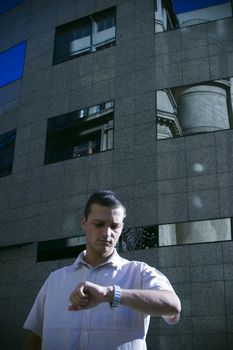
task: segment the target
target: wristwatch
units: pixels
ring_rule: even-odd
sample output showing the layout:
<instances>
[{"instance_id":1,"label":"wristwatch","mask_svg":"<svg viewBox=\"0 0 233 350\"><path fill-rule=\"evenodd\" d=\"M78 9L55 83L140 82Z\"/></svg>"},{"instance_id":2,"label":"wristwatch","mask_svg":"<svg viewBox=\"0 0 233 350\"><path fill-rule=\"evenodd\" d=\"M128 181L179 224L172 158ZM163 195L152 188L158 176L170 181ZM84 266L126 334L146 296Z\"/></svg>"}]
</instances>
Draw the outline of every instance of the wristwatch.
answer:
<instances>
[{"instance_id":1,"label":"wristwatch","mask_svg":"<svg viewBox=\"0 0 233 350\"><path fill-rule=\"evenodd\" d=\"M119 306L121 297L121 289L118 285L114 285L113 288L114 295L113 296L113 300L110 304L111 308L117 308Z\"/></svg>"}]
</instances>

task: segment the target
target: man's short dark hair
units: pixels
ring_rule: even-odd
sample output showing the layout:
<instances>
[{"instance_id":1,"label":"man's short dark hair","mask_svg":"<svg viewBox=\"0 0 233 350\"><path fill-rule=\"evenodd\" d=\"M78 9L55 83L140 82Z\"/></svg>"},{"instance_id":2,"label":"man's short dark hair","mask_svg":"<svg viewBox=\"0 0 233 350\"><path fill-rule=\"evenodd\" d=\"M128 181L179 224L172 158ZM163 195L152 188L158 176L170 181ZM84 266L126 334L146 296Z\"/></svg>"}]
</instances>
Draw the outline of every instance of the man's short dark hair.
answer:
<instances>
[{"instance_id":1,"label":"man's short dark hair","mask_svg":"<svg viewBox=\"0 0 233 350\"><path fill-rule=\"evenodd\" d=\"M126 217L126 209L122 202L121 201L114 192L107 190L103 190L94 193L90 196L87 202L85 207L84 214L85 218L87 219L89 215L91 210L91 206L94 204L98 204L104 206L112 208L117 208L122 207L124 211L124 217Z\"/></svg>"}]
</instances>

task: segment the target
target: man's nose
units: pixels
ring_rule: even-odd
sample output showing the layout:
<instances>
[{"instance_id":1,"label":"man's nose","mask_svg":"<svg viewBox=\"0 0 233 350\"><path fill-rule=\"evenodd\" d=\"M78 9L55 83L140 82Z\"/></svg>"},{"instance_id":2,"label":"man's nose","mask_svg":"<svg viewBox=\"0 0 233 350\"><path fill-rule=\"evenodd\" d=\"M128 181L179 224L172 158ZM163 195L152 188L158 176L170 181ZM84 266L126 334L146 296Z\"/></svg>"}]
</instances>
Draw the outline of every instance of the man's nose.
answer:
<instances>
[{"instance_id":1,"label":"man's nose","mask_svg":"<svg viewBox=\"0 0 233 350\"><path fill-rule=\"evenodd\" d=\"M111 236L111 231L112 231L110 226L104 226L102 233L103 235L107 237Z\"/></svg>"}]
</instances>

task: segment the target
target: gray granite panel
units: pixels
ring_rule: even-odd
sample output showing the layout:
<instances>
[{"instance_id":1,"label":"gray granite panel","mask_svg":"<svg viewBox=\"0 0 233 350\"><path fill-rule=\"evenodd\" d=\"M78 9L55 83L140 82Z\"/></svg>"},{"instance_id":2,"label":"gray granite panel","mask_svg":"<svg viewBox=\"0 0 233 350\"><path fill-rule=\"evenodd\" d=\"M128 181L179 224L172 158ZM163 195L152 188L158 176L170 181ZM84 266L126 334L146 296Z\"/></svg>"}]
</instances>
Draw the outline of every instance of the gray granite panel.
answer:
<instances>
[{"instance_id":1,"label":"gray granite panel","mask_svg":"<svg viewBox=\"0 0 233 350\"><path fill-rule=\"evenodd\" d=\"M187 197L186 193L180 193L176 194L172 194L160 196L158 196L158 219L160 224L164 223L168 223L181 222L187 221L188 217L188 208Z\"/></svg>"},{"instance_id":2,"label":"gray granite panel","mask_svg":"<svg viewBox=\"0 0 233 350\"><path fill-rule=\"evenodd\" d=\"M223 252L223 262L226 263L233 263L233 242L231 241L227 242L223 242L222 244Z\"/></svg>"},{"instance_id":3,"label":"gray granite panel","mask_svg":"<svg viewBox=\"0 0 233 350\"><path fill-rule=\"evenodd\" d=\"M82 9L82 7L79 7L80 11L80 13L79 14L78 9L76 10L77 5L77 1L73 0L62 0L61 2L61 6L57 6L56 13L57 20L56 23L57 26L65 23L74 20L83 16ZM87 2L85 2L89 4L90 2L91 1Z\"/></svg>"},{"instance_id":4,"label":"gray granite panel","mask_svg":"<svg viewBox=\"0 0 233 350\"><path fill-rule=\"evenodd\" d=\"M157 220L157 211L156 204L153 196L149 198L142 198L135 200L134 207L134 219L135 225L136 227L145 226L152 224L154 224Z\"/></svg>"},{"instance_id":5,"label":"gray granite panel","mask_svg":"<svg viewBox=\"0 0 233 350\"><path fill-rule=\"evenodd\" d=\"M233 314L233 303L232 294L233 286L233 282L232 280L230 281L226 281L225 284L225 289L226 305L226 314L232 316Z\"/></svg>"},{"instance_id":6,"label":"gray granite panel","mask_svg":"<svg viewBox=\"0 0 233 350\"><path fill-rule=\"evenodd\" d=\"M160 224L164 223L168 223L181 222L187 221L188 217L187 198L187 197L186 193L181 193L177 194L173 194L169 195L158 196L158 219Z\"/></svg>"},{"instance_id":7,"label":"gray granite panel","mask_svg":"<svg viewBox=\"0 0 233 350\"><path fill-rule=\"evenodd\" d=\"M215 175L197 176L187 177L187 190L191 192L192 191L196 191L208 189L214 189L218 187L218 176L214 174Z\"/></svg>"},{"instance_id":8,"label":"gray granite panel","mask_svg":"<svg viewBox=\"0 0 233 350\"><path fill-rule=\"evenodd\" d=\"M163 350L167 350L171 349L176 350L188 350L192 349L192 335L168 335L164 336L161 336L159 337L160 341L160 349Z\"/></svg>"},{"instance_id":9,"label":"gray granite panel","mask_svg":"<svg viewBox=\"0 0 233 350\"><path fill-rule=\"evenodd\" d=\"M184 178L186 175L186 163L185 154L184 150L179 152L175 152L167 153L165 157L164 154L158 154L157 159L157 169L158 180L174 179L179 178Z\"/></svg>"},{"instance_id":10,"label":"gray granite panel","mask_svg":"<svg viewBox=\"0 0 233 350\"><path fill-rule=\"evenodd\" d=\"M189 136L184 138L185 143L187 150L191 150L196 149L208 147L214 147L215 145L215 135L219 133L205 133L203 134L191 135Z\"/></svg>"},{"instance_id":11,"label":"gray granite panel","mask_svg":"<svg viewBox=\"0 0 233 350\"><path fill-rule=\"evenodd\" d=\"M114 187L119 186L123 186L132 185L134 182L134 162L132 161L123 161L121 162L115 162L113 165L113 185Z\"/></svg>"},{"instance_id":12,"label":"gray granite panel","mask_svg":"<svg viewBox=\"0 0 233 350\"><path fill-rule=\"evenodd\" d=\"M164 65L160 64L161 65L156 65L155 70L155 90L164 89L166 88L179 86L183 85L183 79L182 64L183 63L180 62L176 63L172 63ZM163 60L163 56L162 59L160 60Z\"/></svg>"},{"instance_id":13,"label":"gray granite panel","mask_svg":"<svg viewBox=\"0 0 233 350\"><path fill-rule=\"evenodd\" d=\"M176 267L162 268L161 271L168 277L169 281L173 284L176 283L186 283L190 282L190 266L184 267L178 266L180 267Z\"/></svg>"},{"instance_id":14,"label":"gray granite panel","mask_svg":"<svg viewBox=\"0 0 233 350\"><path fill-rule=\"evenodd\" d=\"M224 188L220 188L219 192L220 210L220 215L224 217L232 217L233 215L233 208L232 204L233 188L231 187L228 187Z\"/></svg>"},{"instance_id":15,"label":"gray granite panel","mask_svg":"<svg viewBox=\"0 0 233 350\"><path fill-rule=\"evenodd\" d=\"M179 246L165 247L161 247L159 250L159 266L164 268L167 267L172 267L170 266L176 267L189 266L190 264L190 246L186 245L188 246Z\"/></svg>"},{"instance_id":16,"label":"gray granite panel","mask_svg":"<svg viewBox=\"0 0 233 350\"><path fill-rule=\"evenodd\" d=\"M191 266L191 280L194 282L215 281L218 281L223 280L223 265L221 264L217 265L207 265Z\"/></svg>"},{"instance_id":17,"label":"gray granite panel","mask_svg":"<svg viewBox=\"0 0 233 350\"><path fill-rule=\"evenodd\" d=\"M101 71L107 69L113 68L115 67L116 55L116 47L113 47L106 50L104 50L100 51L93 55L93 66L93 72L96 72ZM86 66L88 65L86 63L83 68L84 69L88 69ZM92 55L90 55L88 56L87 56L89 60L91 60L91 58L89 59L89 56L92 56ZM91 68L92 68L91 66L89 69Z\"/></svg>"},{"instance_id":18,"label":"gray granite panel","mask_svg":"<svg viewBox=\"0 0 233 350\"><path fill-rule=\"evenodd\" d=\"M233 263L227 263L229 264L224 264L224 276L225 280L233 280Z\"/></svg>"},{"instance_id":19,"label":"gray granite panel","mask_svg":"<svg viewBox=\"0 0 233 350\"><path fill-rule=\"evenodd\" d=\"M158 193L159 195L168 194L179 193L183 193L187 191L187 182L186 178L179 178L181 179L158 181Z\"/></svg>"},{"instance_id":20,"label":"gray granite panel","mask_svg":"<svg viewBox=\"0 0 233 350\"><path fill-rule=\"evenodd\" d=\"M228 172L232 172L233 170L233 165L232 167L233 159L232 152L233 148L232 141L231 137L226 137L225 143L223 143L217 144L217 148L216 152L217 158L217 162L218 172L221 173Z\"/></svg>"},{"instance_id":21,"label":"gray granite panel","mask_svg":"<svg viewBox=\"0 0 233 350\"><path fill-rule=\"evenodd\" d=\"M228 348L227 339L227 335L225 334L212 334L210 335L195 335L193 338L193 350L231 350Z\"/></svg>"},{"instance_id":22,"label":"gray granite panel","mask_svg":"<svg viewBox=\"0 0 233 350\"><path fill-rule=\"evenodd\" d=\"M209 218L209 219L213 218L214 219L219 218L220 211L219 204L219 200L218 191L214 189L212 190L207 190L191 192L188 193L188 206L189 220L192 221L200 220Z\"/></svg>"},{"instance_id":23,"label":"gray granite panel","mask_svg":"<svg viewBox=\"0 0 233 350\"><path fill-rule=\"evenodd\" d=\"M209 58L207 57L203 57L198 59L192 60L188 60L183 62L182 67L183 85L202 81L206 81L210 80L210 65ZM192 73L195 72L195 74Z\"/></svg>"},{"instance_id":24,"label":"gray granite panel","mask_svg":"<svg viewBox=\"0 0 233 350\"><path fill-rule=\"evenodd\" d=\"M158 154L173 152L179 152L185 150L185 140L188 138L181 137L179 138L174 138L163 140L157 141L157 148Z\"/></svg>"},{"instance_id":25,"label":"gray granite panel","mask_svg":"<svg viewBox=\"0 0 233 350\"><path fill-rule=\"evenodd\" d=\"M221 281L214 282L208 282L192 283L191 296L192 294L192 316L205 316L206 314L210 316L220 316L225 314L225 306L224 287L224 283Z\"/></svg>"},{"instance_id":26,"label":"gray granite panel","mask_svg":"<svg viewBox=\"0 0 233 350\"><path fill-rule=\"evenodd\" d=\"M165 323L165 321L161 318L159 318L159 332L161 336L168 335L175 335L173 336L182 335L191 335L192 333L192 321L191 317L181 317L180 321L175 325L171 326Z\"/></svg>"},{"instance_id":27,"label":"gray granite panel","mask_svg":"<svg viewBox=\"0 0 233 350\"><path fill-rule=\"evenodd\" d=\"M151 157L146 157L142 158L136 158L134 162L134 183L139 186L144 183L152 183L156 181L156 166L155 159Z\"/></svg>"},{"instance_id":28,"label":"gray granite panel","mask_svg":"<svg viewBox=\"0 0 233 350\"><path fill-rule=\"evenodd\" d=\"M203 265L207 265L222 264L223 262L222 249L221 244L217 243L212 243L208 244L201 244L191 245L190 247L190 251L191 265L194 266L200 265L200 267Z\"/></svg>"},{"instance_id":29,"label":"gray granite panel","mask_svg":"<svg viewBox=\"0 0 233 350\"><path fill-rule=\"evenodd\" d=\"M145 118L142 118L142 114L140 124L137 121L139 117L139 113L134 116L136 120L135 121L137 125L135 126L135 130L134 134L135 140L134 138L135 145L142 145L146 143L156 142L156 137L155 139L156 131L156 127L153 116L153 112L150 110L143 113L145 117ZM145 120L143 124L143 119Z\"/></svg>"},{"instance_id":30,"label":"gray granite panel","mask_svg":"<svg viewBox=\"0 0 233 350\"><path fill-rule=\"evenodd\" d=\"M207 148L201 148L193 150L187 150L186 156L187 158L187 172L188 176L198 176L202 175L215 174L216 172L216 159L215 148L205 147Z\"/></svg>"},{"instance_id":31,"label":"gray granite panel","mask_svg":"<svg viewBox=\"0 0 233 350\"><path fill-rule=\"evenodd\" d=\"M231 63L233 59L233 53L231 52L229 53L225 53L221 55L219 54L220 55L211 56L210 59L210 68L211 80L217 79L221 79L223 77L232 77L233 75L233 68Z\"/></svg>"},{"instance_id":32,"label":"gray granite panel","mask_svg":"<svg viewBox=\"0 0 233 350\"><path fill-rule=\"evenodd\" d=\"M115 79L109 79L107 80L94 83L93 82L92 89L92 104L90 105L94 105L99 103L103 101L109 101L114 100L115 92Z\"/></svg>"},{"instance_id":33,"label":"gray granite panel","mask_svg":"<svg viewBox=\"0 0 233 350\"><path fill-rule=\"evenodd\" d=\"M132 127L126 127L126 126L123 128L119 128L115 129L114 134L114 150L122 149L126 149L126 150L134 145L134 128ZM127 115L126 118L127 120ZM114 124L115 126L115 123Z\"/></svg>"}]
</instances>

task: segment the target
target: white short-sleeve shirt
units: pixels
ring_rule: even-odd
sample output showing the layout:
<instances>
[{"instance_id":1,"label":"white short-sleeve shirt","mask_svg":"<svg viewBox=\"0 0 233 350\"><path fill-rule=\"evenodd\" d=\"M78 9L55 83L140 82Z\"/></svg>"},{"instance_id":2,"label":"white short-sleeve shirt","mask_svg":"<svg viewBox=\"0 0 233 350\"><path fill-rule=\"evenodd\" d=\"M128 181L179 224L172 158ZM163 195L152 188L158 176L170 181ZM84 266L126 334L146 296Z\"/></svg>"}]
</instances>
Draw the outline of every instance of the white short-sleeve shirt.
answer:
<instances>
[{"instance_id":1,"label":"white short-sleeve shirt","mask_svg":"<svg viewBox=\"0 0 233 350\"><path fill-rule=\"evenodd\" d=\"M93 267L87 264L84 260L85 251L78 256L73 265L62 268L51 273L38 294L34 304L24 324L24 328L32 331L42 338L42 350L94 350L98 349L105 350L146 350L146 344L145 340L149 325L150 317L142 313L122 305L113 310L108 303L102 303L94 308L73 312L68 310L69 302L69 297L74 288L81 282L86 280L103 286L118 285L122 288L127 289L146 289L165 290L174 291L168 280L162 273L143 262L135 261L129 261L120 257L116 251L105 263L97 267Z\"/></svg>"}]
</instances>

